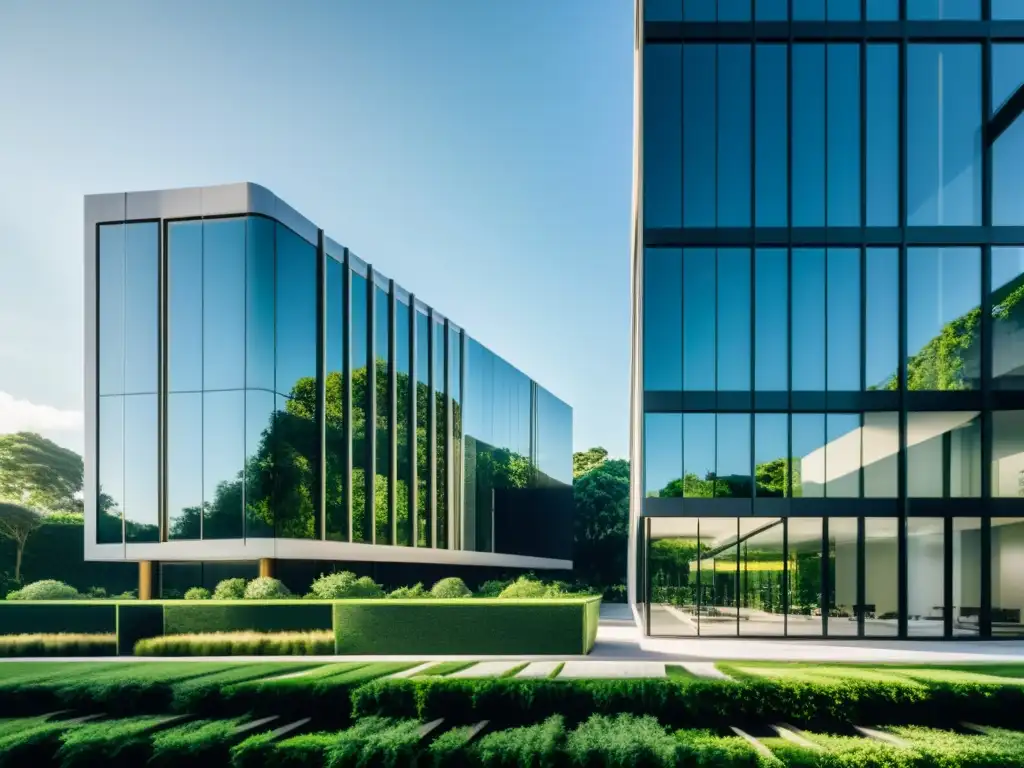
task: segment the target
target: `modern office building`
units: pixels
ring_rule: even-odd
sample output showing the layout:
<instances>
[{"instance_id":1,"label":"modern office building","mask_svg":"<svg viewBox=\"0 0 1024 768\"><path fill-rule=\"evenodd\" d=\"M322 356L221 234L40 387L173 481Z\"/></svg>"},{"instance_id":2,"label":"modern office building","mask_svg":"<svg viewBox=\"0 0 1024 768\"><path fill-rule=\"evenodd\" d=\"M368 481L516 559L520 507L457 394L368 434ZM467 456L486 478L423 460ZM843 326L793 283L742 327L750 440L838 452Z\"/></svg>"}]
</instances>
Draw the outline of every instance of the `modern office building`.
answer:
<instances>
[{"instance_id":1,"label":"modern office building","mask_svg":"<svg viewBox=\"0 0 1024 768\"><path fill-rule=\"evenodd\" d=\"M652 636L982 638L1024 635L1024 119L1024 1L1007 0L638 0L636 7L635 183L632 260L633 309L630 598L645 632Z\"/></svg>"},{"instance_id":2,"label":"modern office building","mask_svg":"<svg viewBox=\"0 0 1024 768\"><path fill-rule=\"evenodd\" d=\"M85 557L90 560L140 561L141 593L155 590L153 563L248 563L265 575L290 568L302 590L318 572L353 563L393 564L400 583L459 573L459 569L571 569L572 519L572 416L570 407L469 336L464 330L369 265L264 188L246 183L222 186L94 196L85 198L86 521Z\"/></svg>"}]
</instances>

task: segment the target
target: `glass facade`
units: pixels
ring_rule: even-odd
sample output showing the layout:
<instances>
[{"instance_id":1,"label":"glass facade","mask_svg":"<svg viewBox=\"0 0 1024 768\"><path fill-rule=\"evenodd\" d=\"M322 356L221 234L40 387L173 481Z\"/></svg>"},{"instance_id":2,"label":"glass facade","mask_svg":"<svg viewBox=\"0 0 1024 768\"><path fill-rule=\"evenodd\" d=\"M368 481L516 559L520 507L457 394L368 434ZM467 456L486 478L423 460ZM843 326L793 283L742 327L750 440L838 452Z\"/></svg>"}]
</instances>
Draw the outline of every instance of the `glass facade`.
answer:
<instances>
[{"instance_id":1,"label":"glass facade","mask_svg":"<svg viewBox=\"0 0 1024 768\"><path fill-rule=\"evenodd\" d=\"M944 638L1024 636L1024 553L1015 547L1024 509L1024 345L1017 303L1024 290L1024 215L1017 160L1024 155L1017 91L1024 83L1024 37L1010 21L1024 18L1015 1L937 0L643 0L641 206L634 257L634 319L641 327L634 348L634 458L641 487L634 496L631 593L650 635Z\"/></svg>"},{"instance_id":2,"label":"glass facade","mask_svg":"<svg viewBox=\"0 0 1024 768\"><path fill-rule=\"evenodd\" d=\"M466 550L571 559L571 538L553 537L556 547L523 529L535 509L571 532L572 409L342 247L260 214L219 217L102 223L96 228L97 374L95 545L279 538Z\"/></svg>"}]
</instances>

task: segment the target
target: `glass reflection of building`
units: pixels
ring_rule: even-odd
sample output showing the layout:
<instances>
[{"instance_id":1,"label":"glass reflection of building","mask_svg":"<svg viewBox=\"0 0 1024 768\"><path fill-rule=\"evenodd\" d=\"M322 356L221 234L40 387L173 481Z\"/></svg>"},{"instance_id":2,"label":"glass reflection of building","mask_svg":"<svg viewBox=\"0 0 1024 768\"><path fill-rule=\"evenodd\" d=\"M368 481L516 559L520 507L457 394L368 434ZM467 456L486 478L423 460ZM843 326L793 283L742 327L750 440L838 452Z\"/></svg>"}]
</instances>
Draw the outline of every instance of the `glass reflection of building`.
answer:
<instances>
[{"instance_id":1,"label":"glass reflection of building","mask_svg":"<svg viewBox=\"0 0 1024 768\"><path fill-rule=\"evenodd\" d=\"M1015 120L1024 105L1024 2L1008 0L637 0L633 267L632 458L630 597L649 635L972 637L1024 636L1024 192L1024 120Z\"/></svg>"},{"instance_id":2,"label":"glass reflection of building","mask_svg":"<svg viewBox=\"0 0 1024 768\"><path fill-rule=\"evenodd\" d=\"M218 187L86 197L87 422L86 557L92 559L155 561L258 561L268 571L275 560L368 561L542 569L571 567L571 408L466 334L461 328L375 270L261 187L240 184Z\"/></svg>"}]
</instances>

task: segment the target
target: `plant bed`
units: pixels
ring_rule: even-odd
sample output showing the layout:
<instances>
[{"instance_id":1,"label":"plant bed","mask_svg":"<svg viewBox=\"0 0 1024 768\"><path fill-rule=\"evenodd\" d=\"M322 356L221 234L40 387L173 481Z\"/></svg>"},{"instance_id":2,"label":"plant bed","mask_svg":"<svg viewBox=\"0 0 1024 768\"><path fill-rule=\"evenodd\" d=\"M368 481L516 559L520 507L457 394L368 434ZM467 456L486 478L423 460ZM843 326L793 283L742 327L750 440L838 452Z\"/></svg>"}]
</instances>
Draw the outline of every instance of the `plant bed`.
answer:
<instances>
[{"instance_id":1,"label":"plant bed","mask_svg":"<svg viewBox=\"0 0 1024 768\"><path fill-rule=\"evenodd\" d=\"M334 653L334 637L331 631L288 632L268 632L243 631L239 632L211 632L195 634L170 635L142 639L135 643L135 656L220 656L243 655L329 655Z\"/></svg>"},{"instance_id":2,"label":"plant bed","mask_svg":"<svg viewBox=\"0 0 1024 768\"><path fill-rule=\"evenodd\" d=\"M0 635L0 656L5 657L85 656L114 656L117 651L117 638L115 634L69 633L55 633L53 634L32 634Z\"/></svg>"}]
</instances>

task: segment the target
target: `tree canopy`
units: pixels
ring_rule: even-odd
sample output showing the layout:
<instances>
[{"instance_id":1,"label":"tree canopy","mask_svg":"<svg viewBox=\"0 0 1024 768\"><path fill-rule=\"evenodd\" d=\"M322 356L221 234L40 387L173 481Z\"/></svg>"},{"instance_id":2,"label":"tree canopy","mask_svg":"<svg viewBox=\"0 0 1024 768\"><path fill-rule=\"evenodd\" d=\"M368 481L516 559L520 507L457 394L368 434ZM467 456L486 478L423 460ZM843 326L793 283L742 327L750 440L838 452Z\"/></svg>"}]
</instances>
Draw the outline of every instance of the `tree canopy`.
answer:
<instances>
[{"instance_id":1,"label":"tree canopy","mask_svg":"<svg viewBox=\"0 0 1024 768\"><path fill-rule=\"evenodd\" d=\"M604 463L607 459L608 455L608 451L602 447L595 447L581 452L577 452L573 454L573 474L574 478L578 478Z\"/></svg>"},{"instance_id":2,"label":"tree canopy","mask_svg":"<svg viewBox=\"0 0 1024 768\"><path fill-rule=\"evenodd\" d=\"M626 583L626 560L628 547L630 474L628 461L620 460L602 460L588 471L574 480L575 515L574 520L574 567L577 577L595 586L607 586ZM591 449L599 452L607 456L605 449Z\"/></svg>"},{"instance_id":3,"label":"tree canopy","mask_svg":"<svg viewBox=\"0 0 1024 768\"><path fill-rule=\"evenodd\" d=\"M79 495L82 489L84 469L82 457L73 451L62 447L38 434L29 432L20 432L0 436L0 499L46 511L80 511L82 506Z\"/></svg>"}]
</instances>

